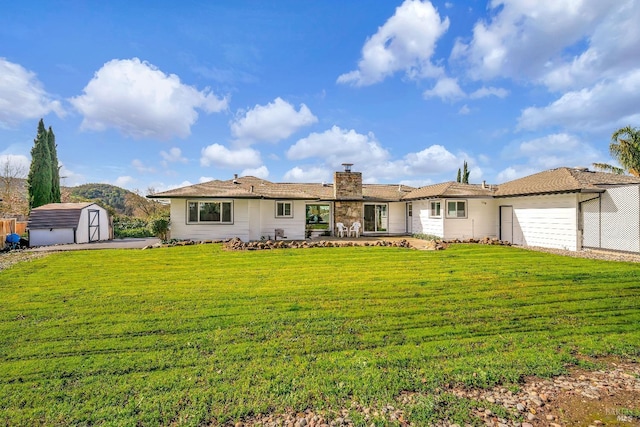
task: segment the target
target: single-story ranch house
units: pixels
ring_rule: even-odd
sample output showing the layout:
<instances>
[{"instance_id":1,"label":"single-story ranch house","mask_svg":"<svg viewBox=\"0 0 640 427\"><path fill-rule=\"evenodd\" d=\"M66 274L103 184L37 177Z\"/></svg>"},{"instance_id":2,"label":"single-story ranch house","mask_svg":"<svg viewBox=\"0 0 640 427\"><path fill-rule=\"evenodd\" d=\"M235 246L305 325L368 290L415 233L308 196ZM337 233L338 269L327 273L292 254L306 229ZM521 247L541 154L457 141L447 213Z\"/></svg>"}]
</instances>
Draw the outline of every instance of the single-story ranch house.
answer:
<instances>
[{"instance_id":1,"label":"single-story ranch house","mask_svg":"<svg viewBox=\"0 0 640 427\"><path fill-rule=\"evenodd\" d=\"M349 163L343 172L335 172L333 184L298 183L276 183L250 176L223 181L217 180L161 192L148 197L171 200L171 237L179 239L205 240L238 237L245 241L275 238L300 239L319 234L336 234L338 222L348 227L357 222L362 223L361 234L367 236L422 234L436 235L446 240L492 237L518 245L566 249L575 251L584 248L598 248L634 252L640 252L640 178L566 167L545 171L496 186L450 182L415 188L403 185L363 184L361 172L351 172Z\"/></svg>"}]
</instances>

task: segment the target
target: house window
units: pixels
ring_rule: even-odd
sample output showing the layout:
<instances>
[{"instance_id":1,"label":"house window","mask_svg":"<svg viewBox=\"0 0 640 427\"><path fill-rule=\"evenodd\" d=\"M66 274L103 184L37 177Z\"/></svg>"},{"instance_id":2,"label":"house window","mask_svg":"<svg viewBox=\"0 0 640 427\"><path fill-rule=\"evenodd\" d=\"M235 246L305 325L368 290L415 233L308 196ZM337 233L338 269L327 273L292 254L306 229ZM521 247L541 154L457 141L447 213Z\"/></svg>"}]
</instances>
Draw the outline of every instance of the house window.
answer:
<instances>
[{"instance_id":1,"label":"house window","mask_svg":"<svg viewBox=\"0 0 640 427\"><path fill-rule=\"evenodd\" d=\"M212 223L229 224L233 222L232 207L232 202L204 201L200 202L190 201L187 204L188 215L187 220L188 223Z\"/></svg>"},{"instance_id":2,"label":"house window","mask_svg":"<svg viewBox=\"0 0 640 427\"><path fill-rule=\"evenodd\" d=\"M467 215L466 210L466 201L447 201L447 218L466 218Z\"/></svg>"},{"instance_id":3,"label":"house window","mask_svg":"<svg viewBox=\"0 0 640 427\"><path fill-rule=\"evenodd\" d=\"M430 210L429 217L434 218L440 218L441 216L441 202L439 201L433 201L431 202L430 203Z\"/></svg>"},{"instance_id":4,"label":"house window","mask_svg":"<svg viewBox=\"0 0 640 427\"><path fill-rule=\"evenodd\" d=\"M276 202L276 217L279 218L292 218L293 216L292 203L290 202Z\"/></svg>"},{"instance_id":5,"label":"house window","mask_svg":"<svg viewBox=\"0 0 640 427\"><path fill-rule=\"evenodd\" d=\"M388 229L388 225L387 204L364 204L364 232L386 232Z\"/></svg>"}]
</instances>

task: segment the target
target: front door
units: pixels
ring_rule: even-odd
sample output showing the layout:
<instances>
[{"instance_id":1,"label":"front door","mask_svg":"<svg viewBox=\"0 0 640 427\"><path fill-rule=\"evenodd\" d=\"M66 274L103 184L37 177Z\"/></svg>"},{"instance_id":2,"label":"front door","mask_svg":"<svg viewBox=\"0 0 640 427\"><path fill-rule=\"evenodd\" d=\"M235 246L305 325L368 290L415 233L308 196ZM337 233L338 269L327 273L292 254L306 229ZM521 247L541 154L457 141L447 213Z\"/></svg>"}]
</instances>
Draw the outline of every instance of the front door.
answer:
<instances>
[{"instance_id":1,"label":"front door","mask_svg":"<svg viewBox=\"0 0 640 427\"><path fill-rule=\"evenodd\" d=\"M513 206L500 206L500 240L511 243L513 243Z\"/></svg>"},{"instance_id":2,"label":"front door","mask_svg":"<svg viewBox=\"0 0 640 427\"><path fill-rule=\"evenodd\" d=\"M98 241L100 240L100 211L96 210L88 210L89 234L89 242Z\"/></svg>"},{"instance_id":3,"label":"front door","mask_svg":"<svg viewBox=\"0 0 640 427\"><path fill-rule=\"evenodd\" d=\"M364 232L387 232L388 228L388 223L387 204L364 204Z\"/></svg>"}]
</instances>

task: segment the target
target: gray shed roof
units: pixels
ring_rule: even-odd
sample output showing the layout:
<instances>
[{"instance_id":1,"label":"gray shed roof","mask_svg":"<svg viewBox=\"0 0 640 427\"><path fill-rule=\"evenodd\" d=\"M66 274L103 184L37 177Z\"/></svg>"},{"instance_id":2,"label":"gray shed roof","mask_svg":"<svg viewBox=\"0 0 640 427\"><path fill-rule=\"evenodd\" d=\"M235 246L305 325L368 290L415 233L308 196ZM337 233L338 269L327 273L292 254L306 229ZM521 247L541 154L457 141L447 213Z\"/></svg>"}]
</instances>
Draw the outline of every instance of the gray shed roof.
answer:
<instances>
[{"instance_id":1,"label":"gray shed roof","mask_svg":"<svg viewBox=\"0 0 640 427\"><path fill-rule=\"evenodd\" d=\"M51 203L34 209L30 212L27 228L32 229L70 228L77 228L82 210L96 203Z\"/></svg>"}]
</instances>

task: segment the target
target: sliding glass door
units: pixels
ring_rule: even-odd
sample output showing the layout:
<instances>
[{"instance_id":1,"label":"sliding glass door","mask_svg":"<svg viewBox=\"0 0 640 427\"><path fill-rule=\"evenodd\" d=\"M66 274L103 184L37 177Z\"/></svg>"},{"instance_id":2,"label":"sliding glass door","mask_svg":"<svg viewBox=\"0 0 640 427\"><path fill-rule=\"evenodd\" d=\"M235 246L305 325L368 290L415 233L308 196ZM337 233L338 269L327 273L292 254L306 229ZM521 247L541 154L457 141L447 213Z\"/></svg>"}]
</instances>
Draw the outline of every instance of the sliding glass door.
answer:
<instances>
[{"instance_id":1,"label":"sliding glass door","mask_svg":"<svg viewBox=\"0 0 640 427\"><path fill-rule=\"evenodd\" d=\"M388 229L388 223L387 204L364 204L364 232L386 232Z\"/></svg>"}]
</instances>

